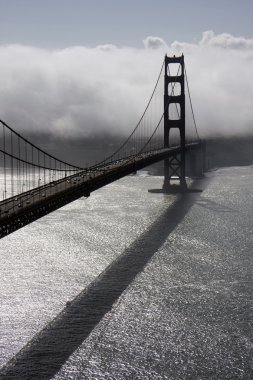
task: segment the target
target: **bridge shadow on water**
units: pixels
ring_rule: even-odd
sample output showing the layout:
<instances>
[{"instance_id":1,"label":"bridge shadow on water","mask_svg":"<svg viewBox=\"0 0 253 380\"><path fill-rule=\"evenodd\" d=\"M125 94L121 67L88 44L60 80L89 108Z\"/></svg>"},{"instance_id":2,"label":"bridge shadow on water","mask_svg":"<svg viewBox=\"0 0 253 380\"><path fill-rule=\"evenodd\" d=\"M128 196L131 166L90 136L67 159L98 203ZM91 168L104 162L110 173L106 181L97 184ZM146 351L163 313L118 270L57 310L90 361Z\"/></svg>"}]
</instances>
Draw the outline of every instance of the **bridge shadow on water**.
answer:
<instances>
[{"instance_id":1,"label":"bridge shadow on water","mask_svg":"<svg viewBox=\"0 0 253 380\"><path fill-rule=\"evenodd\" d=\"M4 380L11 379L26 380L30 379L43 380L52 378L68 358L81 344L103 317L112 307L113 303L119 298L122 293L162 245L173 230L184 217L194 203L199 197L199 193L190 192L181 195L177 195L174 203L165 210L161 216L107 268L97 278L94 282L80 293L72 302L68 303L63 311L39 333L14 357L0 370L0 379ZM202 188L207 181L203 182Z\"/></svg>"}]
</instances>

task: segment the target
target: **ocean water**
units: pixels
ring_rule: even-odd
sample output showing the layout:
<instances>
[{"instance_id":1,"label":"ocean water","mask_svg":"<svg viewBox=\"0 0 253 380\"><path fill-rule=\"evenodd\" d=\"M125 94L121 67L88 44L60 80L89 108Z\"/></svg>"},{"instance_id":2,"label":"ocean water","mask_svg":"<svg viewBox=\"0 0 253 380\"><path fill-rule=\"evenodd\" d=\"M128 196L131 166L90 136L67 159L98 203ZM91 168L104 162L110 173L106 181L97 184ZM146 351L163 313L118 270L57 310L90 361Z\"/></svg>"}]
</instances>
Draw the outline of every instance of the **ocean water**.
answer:
<instances>
[{"instance_id":1,"label":"ocean water","mask_svg":"<svg viewBox=\"0 0 253 380\"><path fill-rule=\"evenodd\" d=\"M0 247L1 261L1 275L0 279L1 297L1 365L5 364L18 351L37 333L60 312L65 305L75 297L86 287L137 238L159 215L168 203L161 197L154 197L148 192L149 188L160 186L161 178L145 176L130 176L100 190L92 194L88 199L82 198L2 239ZM173 196L169 202L173 202Z\"/></svg>"},{"instance_id":2,"label":"ocean water","mask_svg":"<svg viewBox=\"0 0 253 380\"><path fill-rule=\"evenodd\" d=\"M1 360L0 378L64 380L62 379L253 379L253 343L252 338L253 304L252 259L253 247L253 167L220 169L209 174L193 186L204 191L183 195L168 195L149 193L147 189L162 188L162 178L149 176L129 176L94 193L87 199L81 199L2 239L0 248L1 260L1 327L0 338Z\"/></svg>"}]
</instances>

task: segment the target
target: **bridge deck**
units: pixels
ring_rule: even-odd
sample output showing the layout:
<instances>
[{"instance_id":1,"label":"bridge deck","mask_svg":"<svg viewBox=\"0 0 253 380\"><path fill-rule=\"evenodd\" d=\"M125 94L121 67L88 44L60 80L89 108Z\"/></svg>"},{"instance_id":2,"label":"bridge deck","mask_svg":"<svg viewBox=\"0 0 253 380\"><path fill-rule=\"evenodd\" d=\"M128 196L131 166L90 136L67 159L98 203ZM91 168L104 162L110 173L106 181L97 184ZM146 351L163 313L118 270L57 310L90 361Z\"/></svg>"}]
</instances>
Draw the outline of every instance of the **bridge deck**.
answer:
<instances>
[{"instance_id":1,"label":"bridge deck","mask_svg":"<svg viewBox=\"0 0 253 380\"><path fill-rule=\"evenodd\" d=\"M171 148L161 149L139 154L135 156L119 160L108 164L100 165L78 173L36 188L0 202L0 238L49 213L83 196L87 197L93 191L112 182L154 163L181 152L179 147L173 147ZM187 144L186 150L195 148L200 145L197 143Z\"/></svg>"}]
</instances>

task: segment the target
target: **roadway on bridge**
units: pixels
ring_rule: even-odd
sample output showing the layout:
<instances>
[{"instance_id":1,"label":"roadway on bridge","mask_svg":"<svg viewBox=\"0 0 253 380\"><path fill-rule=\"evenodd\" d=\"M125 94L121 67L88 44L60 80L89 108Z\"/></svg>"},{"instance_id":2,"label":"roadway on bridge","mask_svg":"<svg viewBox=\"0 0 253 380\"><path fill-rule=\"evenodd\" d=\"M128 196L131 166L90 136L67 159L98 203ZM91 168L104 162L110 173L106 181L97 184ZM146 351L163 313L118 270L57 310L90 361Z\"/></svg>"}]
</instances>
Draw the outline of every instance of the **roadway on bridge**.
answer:
<instances>
[{"instance_id":1,"label":"roadway on bridge","mask_svg":"<svg viewBox=\"0 0 253 380\"><path fill-rule=\"evenodd\" d=\"M48 198L49 199L55 196L59 197L66 192L73 191L78 188L83 188L84 196L92 182L98 182L105 177L109 175L110 176L114 173L116 173L128 166L132 166L132 164L138 164L139 162L156 156L162 155L167 152L173 151L173 148L169 149L160 149L157 151L153 151L145 153L142 153L136 156L124 159L113 161L115 162L101 164L90 168L90 169L81 171L60 180L54 181L9 198L0 202L0 222L8 217L16 215L34 206L38 206ZM95 185L93 190L95 190L97 186Z\"/></svg>"}]
</instances>

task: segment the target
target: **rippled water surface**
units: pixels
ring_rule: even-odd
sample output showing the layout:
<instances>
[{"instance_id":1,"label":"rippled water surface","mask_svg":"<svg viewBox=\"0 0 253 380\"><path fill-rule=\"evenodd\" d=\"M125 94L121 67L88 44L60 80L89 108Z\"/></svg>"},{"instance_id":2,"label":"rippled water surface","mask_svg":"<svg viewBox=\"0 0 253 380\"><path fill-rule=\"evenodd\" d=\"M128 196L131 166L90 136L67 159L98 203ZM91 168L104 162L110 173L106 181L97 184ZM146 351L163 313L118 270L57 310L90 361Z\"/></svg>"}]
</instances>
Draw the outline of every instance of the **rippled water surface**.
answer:
<instances>
[{"instance_id":1,"label":"rippled water surface","mask_svg":"<svg viewBox=\"0 0 253 380\"><path fill-rule=\"evenodd\" d=\"M42 349L50 350L50 336L57 340L74 320L79 325L77 330L72 328L72 344L59 340L59 352L64 352L69 357L55 375L49 376L46 370L42 378L71 379L253 379L253 351L252 332L253 310L252 256L253 248L252 236L253 230L253 168L222 169L210 174L208 181L201 181L195 186L204 188L203 193L194 193L184 196L147 193L148 189L161 187L163 178L147 176L129 176L92 194L89 199L81 199L45 217L1 240L1 296L1 329L0 342L2 367L24 347L26 351L22 358L27 361L21 368L27 372L29 359L37 348L36 342L40 340ZM82 318L88 309L92 311L84 322ZM79 343L77 336L84 338ZM49 355L49 366L53 356ZM10 362L14 369L16 363ZM54 319L54 324L48 324Z\"/></svg>"}]
</instances>

